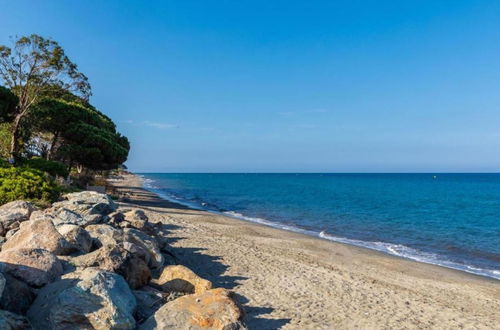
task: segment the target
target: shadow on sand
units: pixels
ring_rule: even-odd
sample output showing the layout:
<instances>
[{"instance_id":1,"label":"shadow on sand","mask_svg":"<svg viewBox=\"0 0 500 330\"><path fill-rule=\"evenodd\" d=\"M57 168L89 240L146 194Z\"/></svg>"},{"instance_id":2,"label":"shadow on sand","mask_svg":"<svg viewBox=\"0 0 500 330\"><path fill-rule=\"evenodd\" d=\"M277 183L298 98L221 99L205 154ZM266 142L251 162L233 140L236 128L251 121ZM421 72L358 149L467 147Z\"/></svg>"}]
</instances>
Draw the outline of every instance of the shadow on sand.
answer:
<instances>
[{"instance_id":1,"label":"shadow on sand","mask_svg":"<svg viewBox=\"0 0 500 330\"><path fill-rule=\"evenodd\" d=\"M206 254L206 249L202 248L171 248L172 253L179 259L182 264L191 269L200 276L211 281L215 287L220 287L228 289L233 289L244 281L249 277L239 276L232 276L224 275L229 266L222 263L220 257ZM261 316L271 313L274 309L270 307L260 307L248 306L249 300L243 296L235 293L235 298L245 311L245 322L250 329L278 329L290 322L290 319L269 319ZM183 238L170 237L170 239L178 240Z\"/></svg>"},{"instance_id":2,"label":"shadow on sand","mask_svg":"<svg viewBox=\"0 0 500 330\"><path fill-rule=\"evenodd\" d=\"M220 287L228 289L233 289L249 278L242 276L232 276L224 275L229 267L221 262L221 257L212 255L206 254L207 249L201 247L199 248L174 247L170 246L169 250L179 261L183 265L191 269L200 276L211 281L215 287ZM117 190L126 191L127 195L123 199L123 203L132 204L156 212L170 214L183 214L174 210L188 210L189 208L183 205L171 202L163 199L154 193L138 187L120 186ZM250 329L257 329L261 330L274 329L278 329L290 322L290 319L273 319L265 318L265 314L271 313L274 309L270 307L262 307L248 306L249 300L245 297L235 293L235 298L245 311L245 322ZM181 227L177 225L169 224L164 224L164 229L170 232ZM169 236L167 241L171 244L182 239L182 237L175 237ZM196 210L191 209L193 213L191 214L196 214Z\"/></svg>"}]
</instances>

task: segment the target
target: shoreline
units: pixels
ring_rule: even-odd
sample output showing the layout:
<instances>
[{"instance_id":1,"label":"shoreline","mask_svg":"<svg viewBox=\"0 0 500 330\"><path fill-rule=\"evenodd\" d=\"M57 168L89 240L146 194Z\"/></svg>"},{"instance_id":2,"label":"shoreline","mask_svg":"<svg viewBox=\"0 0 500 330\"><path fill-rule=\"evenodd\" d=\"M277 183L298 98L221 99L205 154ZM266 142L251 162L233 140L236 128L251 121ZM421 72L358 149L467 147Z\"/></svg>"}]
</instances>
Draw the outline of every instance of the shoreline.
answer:
<instances>
[{"instance_id":1,"label":"shoreline","mask_svg":"<svg viewBox=\"0 0 500 330\"><path fill-rule=\"evenodd\" d=\"M172 231L172 235L182 237L172 245L180 249L201 249L192 259L190 266L202 276L219 282L221 277L239 278L224 286L236 291L250 318L247 322L251 328L268 329L282 327L286 328L373 327L446 327L474 326L480 328L493 328L500 321L494 311L500 309L500 286L498 280L440 266L415 261L370 249L327 240L210 212L190 209L180 204L168 201L142 187L139 176L127 175L124 179L112 183L120 192L131 195L128 205L143 208L159 221L179 227ZM225 267L203 265L196 261L204 254L215 255Z\"/></svg>"},{"instance_id":2,"label":"shoreline","mask_svg":"<svg viewBox=\"0 0 500 330\"><path fill-rule=\"evenodd\" d=\"M464 265L442 259L429 260L424 257L419 259L419 256L399 254L391 251L392 247L399 246L422 253L422 251L415 250L407 246L393 243L363 241L336 236L331 235L327 233L304 229L297 226L287 225L261 218L254 218L239 214L231 211L227 212L205 209L201 207L173 199L164 194L153 187L147 187L147 179L143 175L134 173L141 181L141 187L159 196L159 197L175 204L195 210L202 211L242 221L253 223L280 230L306 235L318 239L361 248L382 253L386 255L425 264L433 265L478 276L500 281L500 270L476 268L470 265Z\"/></svg>"}]
</instances>

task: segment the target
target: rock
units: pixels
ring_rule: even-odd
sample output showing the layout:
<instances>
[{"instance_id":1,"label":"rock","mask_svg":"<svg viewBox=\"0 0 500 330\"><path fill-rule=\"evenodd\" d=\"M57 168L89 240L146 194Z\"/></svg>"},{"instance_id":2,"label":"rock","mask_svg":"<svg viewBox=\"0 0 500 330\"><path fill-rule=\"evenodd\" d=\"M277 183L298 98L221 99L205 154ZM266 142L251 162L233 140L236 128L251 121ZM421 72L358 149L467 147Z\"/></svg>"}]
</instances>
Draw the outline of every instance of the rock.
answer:
<instances>
[{"instance_id":1,"label":"rock","mask_svg":"<svg viewBox=\"0 0 500 330\"><path fill-rule=\"evenodd\" d=\"M53 218L53 216L49 214L48 215L45 211L39 210L35 210L37 211L32 212L29 219L31 221L36 221L46 219L52 220Z\"/></svg>"},{"instance_id":2,"label":"rock","mask_svg":"<svg viewBox=\"0 0 500 330\"><path fill-rule=\"evenodd\" d=\"M219 288L206 291L200 294L196 294L186 295L170 302L161 307L155 314L146 320L139 328L143 330L156 329L210 329L227 330L246 329L242 322L243 313L235 302L231 297L231 292L225 289Z\"/></svg>"},{"instance_id":3,"label":"rock","mask_svg":"<svg viewBox=\"0 0 500 330\"><path fill-rule=\"evenodd\" d=\"M168 292L174 291L188 293L202 293L212 288L212 283L209 281L200 277L187 267L180 265L174 265L165 267L159 277L152 282L161 287L163 291Z\"/></svg>"},{"instance_id":4,"label":"rock","mask_svg":"<svg viewBox=\"0 0 500 330\"><path fill-rule=\"evenodd\" d=\"M90 225L85 228L92 238L93 240L93 245L97 248L107 245L111 245L112 246L117 244L123 241L123 231L116 229L109 225L105 224L98 224L96 225Z\"/></svg>"},{"instance_id":5,"label":"rock","mask_svg":"<svg viewBox=\"0 0 500 330\"><path fill-rule=\"evenodd\" d=\"M31 288L25 283L19 280L8 274L3 274L6 281L4 290L0 300L0 308L14 313L24 315L27 311L35 298L35 295Z\"/></svg>"},{"instance_id":6,"label":"rock","mask_svg":"<svg viewBox=\"0 0 500 330\"><path fill-rule=\"evenodd\" d=\"M0 229L4 232L1 236L4 236L6 232L12 229L12 225L17 222L21 222L26 221L30 218L31 213L37 209L32 203L24 201L14 201L0 206L0 222L2 226Z\"/></svg>"},{"instance_id":7,"label":"rock","mask_svg":"<svg viewBox=\"0 0 500 330\"><path fill-rule=\"evenodd\" d=\"M128 242L124 242L120 244L125 249L132 254L141 259L147 264L151 263L149 262L151 257L148 251L144 248L135 244Z\"/></svg>"},{"instance_id":8,"label":"rock","mask_svg":"<svg viewBox=\"0 0 500 330\"><path fill-rule=\"evenodd\" d=\"M62 255L71 252L71 246L67 240L58 232L51 221L47 219L43 219L43 220L23 222L19 230L3 244L2 251L5 251L9 249L26 248L30 248L34 249L37 248L46 250L57 255Z\"/></svg>"},{"instance_id":9,"label":"rock","mask_svg":"<svg viewBox=\"0 0 500 330\"><path fill-rule=\"evenodd\" d=\"M64 224L72 224L80 226L86 226L98 223L103 220L103 216L98 214L82 215L74 211L67 208L60 208L56 210L47 211L53 213L53 222L56 226Z\"/></svg>"},{"instance_id":10,"label":"rock","mask_svg":"<svg viewBox=\"0 0 500 330\"><path fill-rule=\"evenodd\" d=\"M40 290L36 299L28 312L28 317L36 329L134 329L136 324L133 314L136 307L136 299L124 279L119 275L94 268L88 268L80 272L76 272L65 275L61 280L48 285Z\"/></svg>"},{"instance_id":11,"label":"rock","mask_svg":"<svg viewBox=\"0 0 500 330\"><path fill-rule=\"evenodd\" d=\"M131 228L127 228L123 230L124 234L123 240L129 242L136 244L141 247L145 249L150 255L150 261L149 266L156 269L162 267L164 263L164 258L155 239L148 235L136 229Z\"/></svg>"},{"instance_id":12,"label":"rock","mask_svg":"<svg viewBox=\"0 0 500 330\"><path fill-rule=\"evenodd\" d=\"M19 229L13 229L11 230L10 230L6 233L5 238L5 240L9 240Z\"/></svg>"},{"instance_id":13,"label":"rock","mask_svg":"<svg viewBox=\"0 0 500 330\"><path fill-rule=\"evenodd\" d=\"M145 231L149 231L149 234L152 234L154 232L151 232L152 226L147 226L149 225L148 221L148 217L145 215L144 211L135 209L130 211L129 211L124 214L124 220L132 227L141 230Z\"/></svg>"},{"instance_id":14,"label":"rock","mask_svg":"<svg viewBox=\"0 0 500 330\"><path fill-rule=\"evenodd\" d=\"M115 211L108 215L109 218L108 223L109 224L116 227L120 225L120 223L124 221L124 214L121 212Z\"/></svg>"},{"instance_id":15,"label":"rock","mask_svg":"<svg viewBox=\"0 0 500 330\"><path fill-rule=\"evenodd\" d=\"M84 191L80 192L67 194L62 197L67 200L60 202L52 204L54 208L58 208L63 207L78 213L83 216L90 215L106 215L116 210L117 208L116 204L113 201L108 195L91 191Z\"/></svg>"},{"instance_id":16,"label":"rock","mask_svg":"<svg viewBox=\"0 0 500 330\"><path fill-rule=\"evenodd\" d=\"M134 290L133 293L137 300L136 317L139 323L145 320L151 316L162 306L166 303L176 299L184 295L183 293L177 292L165 293L148 286L146 286L138 290Z\"/></svg>"},{"instance_id":17,"label":"rock","mask_svg":"<svg viewBox=\"0 0 500 330\"><path fill-rule=\"evenodd\" d=\"M131 288L136 289L148 284L151 278L151 273L145 262L125 249L120 244L113 246L104 246L93 252L80 256L72 258L71 263L77 267L97 267L103 270L114 272L123 276L129 284Z\"/></svg>"},{"instance_id":18,"label":"rock","mask_svg":"<svg viewBox=\"0 0 500 330\"><path fill-rule=\"evenodd\" d=\"M32 327L29 322L28 319L23 316L12 313L8 311L0 310L0 329L5 330L21 330L32 329Z\"/></svg>"},{"instance_id":19,"label":"rock","mask_svg":"<svg viewBox=\"0 0 500 330\"><path fill-rule=\"evenodd\" d=\"M0 252L0 272L7 273L23 281L32 286L39 287L44 285L53 281L62 274L62 265L56 257L55 255L46 250L38 249L21 248L19 249L11 249Z\"/></svg>"},{"instance_id":20,"label":"rock","mask_svg":"<svg viewBox=\"0 0 500 330\"><path fill-rule=\"evenodd\" d=\"M4 291L6 283L6 280L3 274L1 272L0 274L0 297L1 297Z\"/></svg>"},{"instance_id":21,"label":"rock","mask_svg":"<svg viewBox=\"0 0 500 330\"><path fill-rule=\"evenodd\" d=\"M84 229L76 225L70 224L65 224L56 227L56 230L72 245L75 250L85 253L88 253L91 249L93 240L89 233Z\"/></svg>"}]
</instances>

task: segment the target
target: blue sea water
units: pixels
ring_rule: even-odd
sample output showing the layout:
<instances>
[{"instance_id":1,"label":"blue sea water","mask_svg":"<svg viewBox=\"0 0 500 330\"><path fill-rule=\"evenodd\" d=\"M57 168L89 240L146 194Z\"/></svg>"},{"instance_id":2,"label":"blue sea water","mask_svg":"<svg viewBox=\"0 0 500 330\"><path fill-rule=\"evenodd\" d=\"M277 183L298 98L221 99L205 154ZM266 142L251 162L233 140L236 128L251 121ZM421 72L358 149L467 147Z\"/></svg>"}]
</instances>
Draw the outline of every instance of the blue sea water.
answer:
<instances>
[{"instance_id":1,"label":"blue sea water","mask_svg":"<svg viewBox=\"0 0 500 330\"><path fill-rule=\"evenodd\" d=\"M165 198L194 207L224 214L289 230L297 231L327 239L365 247L423 262L436 264L494 278L500 279L500 174L178 174L149 174L143 174L147 188L156 192Z\"/></svg>"}]
</instances>

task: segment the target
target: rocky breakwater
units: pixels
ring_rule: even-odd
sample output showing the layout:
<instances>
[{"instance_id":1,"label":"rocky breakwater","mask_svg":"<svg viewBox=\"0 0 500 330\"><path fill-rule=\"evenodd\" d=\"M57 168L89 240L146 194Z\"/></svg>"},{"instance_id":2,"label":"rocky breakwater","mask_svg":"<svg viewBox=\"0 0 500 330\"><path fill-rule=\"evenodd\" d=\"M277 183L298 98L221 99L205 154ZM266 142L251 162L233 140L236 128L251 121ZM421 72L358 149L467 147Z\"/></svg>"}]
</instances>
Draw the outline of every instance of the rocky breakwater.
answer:
<instances>
[{"instance_id":1,"label":"rocky breakwater","mask_svg":"<svg viewBox=\"0 0 500 330\"><path fill-rule=\"evenodd\" d=\"M150 222L145 213L138 209L120 209L107 195L94 192L85 191L65 195L61 201L44 210L39 209L29 202L17 201L0 206L0 329L233 329L245 329L242 310L234 300L230 291L219 288L212 288L212 283L200 277L181 263L170 251L162 224Z\"/></svg>"}]
</instances>

